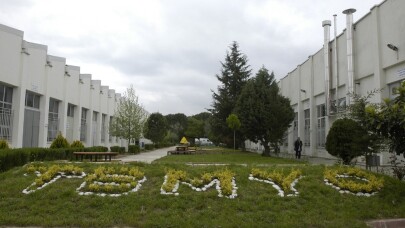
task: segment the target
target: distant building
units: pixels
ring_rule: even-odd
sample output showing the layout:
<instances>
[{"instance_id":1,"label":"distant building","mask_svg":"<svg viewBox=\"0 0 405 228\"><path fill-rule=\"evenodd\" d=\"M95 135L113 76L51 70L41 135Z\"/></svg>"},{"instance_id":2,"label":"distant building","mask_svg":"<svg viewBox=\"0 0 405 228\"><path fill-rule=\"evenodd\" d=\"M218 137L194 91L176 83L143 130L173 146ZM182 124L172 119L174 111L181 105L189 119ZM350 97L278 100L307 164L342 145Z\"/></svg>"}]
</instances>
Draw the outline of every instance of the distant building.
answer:
<instances>
[{"instance_id":1,"label":"distant building","mask_svg":"<svg viewBox=\"0 0 405 228\"><path fill-rule=\"evenodd\" d=\"M371 102L381 102L385 97L394 98L393 89L399 85L401 81L405 80L405 1L399 0L387 0L372 7L370 11L356 22L352 23L352 15L355 11L351 9L344 11L347 27L336 39L330 39L332 21L323 21L322 25L324 29L324 45L319 51L312 55L304 62L299 65L278 82L281 94L289 98L295 113L295 119L285 136L281 152L293 153L293 143L299 136L303 142L303 154L309 156L330 157L325 148L326 136L332 124L346 106L352 102L347 94L353 92L363 96L373 89L383 89L383 92L374 96ZM258 144L247 142L246 147L255 151L263 149ZM383 163L388 162L388 155L384 153L381 157Z\"/></svg>"},{"instance_id":2,"label":"distant building","mask_svg":"<svg viewBox=\"0 0 405 228\"><path fill-rule=\"evenodd\" d=\"M59 131L71 142L75 140L80 140L87 146L126 146L125 140L109 136L108 126L113 117L115 108L121 95L108 87L102 85L100 80L92 80L91 74L82 74L78 66L66 65L66 58L48 55L47 46L28 42L23 39L23 32L0 24L0 139L6 139L13 148L26 147L48 147Z\"/></svg>"}]
</instances>

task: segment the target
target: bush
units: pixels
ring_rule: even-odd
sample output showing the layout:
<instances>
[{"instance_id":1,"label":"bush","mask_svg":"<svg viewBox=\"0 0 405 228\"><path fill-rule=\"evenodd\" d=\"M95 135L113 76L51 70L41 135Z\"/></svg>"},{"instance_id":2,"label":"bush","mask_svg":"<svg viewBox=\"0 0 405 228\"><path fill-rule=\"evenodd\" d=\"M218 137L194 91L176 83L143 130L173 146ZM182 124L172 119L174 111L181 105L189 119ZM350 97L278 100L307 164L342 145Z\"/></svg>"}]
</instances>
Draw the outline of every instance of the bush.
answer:
<instances>
[{"instance_id":1,"label":"bush","mask_svg":"<svg viewBox=\"0 0 405 228\"><path fill-rule=\"evenodd\" d=\"M335 121L332 126L328 134L326 141L326 149L328 153L334 156L338 157L342 159L344 164L350 164L351 160L356 157L363 155L367 152L368 148L368 135L366 131L362 128L360 124L351 119L343 118Z\"/></svg>"},{"instance_id":2,"label":"bush","mask_svg":"<svg viewBox=\"0 0 405 228\"><path fill-rule=\"evenodd\" d=\"M153 150L154 149L154 145L152 144L145 144L145 150Z\"/></svg>"},{"instance_id":3,"label":"bush","mask_svg":"<svg viewBox=\"0 0 405 228\"><path fill-rule=\"evenodd\" d=\"M84 148L84 146L82 142L78 140L76 140L72 142L70 146L70 147L75 148Z\"/></svg>"},{"instance_id":4,"label":"bush","mask_svg":"<svg viewBox=\"0 0 405 228\"><path fill-rule=\"evenodd\" d=\"M110 151L113 152L125 153L125 147L113 146L111 148L110 146Z\"/></svg>"},{"instance_id":5,"label":"bush","mask_svg":"<svg viewBox=\"0 0 405 228\"><path fill-rule=\"evenodd\" d=\"M4 140L0 140L0 149L9 149L9 147L8 142Z\"/></svg>"},{"instance_id":6,"label":"bush","mask_svg":"<svg viewBox=\"0 0 405 228\"><path fill-rule=\"evenodd\" d=\"M52 143L50 147L51 148L68 148L69 146L69 144L67 140L59 133L56 138Z\"/></svg>"},{"instance_id":7,"label":"bush","mask_svg":"<svg viewBox=\"0 0 405 228\"><path fill-rule=\"evenodd\" d=\"M137 145L129 145L128 150L129 153L136 153L134 154L140 153L140 147Z\"/></svg>"},{"instance_id":8,"label":"bush","mask_svg":"<svg viewBox=\"0 0 405 228\"><path fill-rule=\"evenodd\" d=\"M93 147L88 147L83 149L84 152L108 152L108 147L100 146L95 146Z\"/></svg>"}]
</instances>

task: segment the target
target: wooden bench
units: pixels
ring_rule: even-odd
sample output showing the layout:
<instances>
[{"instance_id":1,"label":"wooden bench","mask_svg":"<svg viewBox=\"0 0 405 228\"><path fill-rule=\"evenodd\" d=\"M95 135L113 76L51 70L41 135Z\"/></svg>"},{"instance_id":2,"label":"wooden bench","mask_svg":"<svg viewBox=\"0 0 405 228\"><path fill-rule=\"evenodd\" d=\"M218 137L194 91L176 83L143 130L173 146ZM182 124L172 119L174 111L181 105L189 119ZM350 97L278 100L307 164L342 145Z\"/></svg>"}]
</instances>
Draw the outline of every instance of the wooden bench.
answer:
<instances>
[{"instance_id":1,"label":"wooden bench","mask_svg":"<svg viewBox=\"0 0 405 228\"><path fill-rule=\"evenodd\" d=\"M104 156L104 160L107 161L107 157L110 162L111 160L111 158L116 156L120 153L116 152L73 152L73 153L76 157L76 159L77 161L80 156L80 161L83 161L83 157L86 156L86 157L90 157L90 161L92 161L93 155L95 159L96 162L98 158L98 156Z\"/></svg>"}]
</instances>

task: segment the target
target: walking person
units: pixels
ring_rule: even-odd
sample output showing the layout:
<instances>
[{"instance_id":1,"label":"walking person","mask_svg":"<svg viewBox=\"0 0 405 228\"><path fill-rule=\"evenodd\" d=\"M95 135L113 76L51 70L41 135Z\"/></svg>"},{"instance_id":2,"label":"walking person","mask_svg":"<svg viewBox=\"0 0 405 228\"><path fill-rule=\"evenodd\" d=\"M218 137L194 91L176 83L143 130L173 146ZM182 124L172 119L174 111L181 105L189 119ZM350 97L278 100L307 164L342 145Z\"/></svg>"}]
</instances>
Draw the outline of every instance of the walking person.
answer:
<instances>
[{"instance_id":1,"label":"walking person","mask_svg":"<svg viewBox=\"0 0 405 228\"><path fill-rule=\"evenodd\" d=\"M301 142L300 137L298 137L294 144L294 149L296 153L296 159L300 159L301 158L302 144L302 140Z\"/></svg>"}]
</instances>

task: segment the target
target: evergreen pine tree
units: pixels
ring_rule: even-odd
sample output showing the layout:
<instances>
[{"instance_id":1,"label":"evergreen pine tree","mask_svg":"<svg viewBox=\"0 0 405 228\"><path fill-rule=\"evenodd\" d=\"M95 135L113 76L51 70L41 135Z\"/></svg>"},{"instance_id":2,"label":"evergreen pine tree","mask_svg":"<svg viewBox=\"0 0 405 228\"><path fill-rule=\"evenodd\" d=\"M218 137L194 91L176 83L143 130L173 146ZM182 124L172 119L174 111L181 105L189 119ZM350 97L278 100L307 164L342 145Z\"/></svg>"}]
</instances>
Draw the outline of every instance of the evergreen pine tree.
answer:
<instances>
[{"instance_id":1,"label":"evergreen pine tree","mask_svg":"<svg viewBox=\"0 0 405 228\"><path fill-rule=\"evenodd\" d=\"M259 142L264 146L265 150L263 156L270 156L270 146L277 148L285 132L294 118L294 112L290 105L290 100L280 95L278 86L275 80L273 73L269 74L268 70L263 66L257 73L255 78L251 79L244 88L238 101L236 110L241 122L241 131L246 138L254 142Z\"/></svg>"},{"instance_id":2,"label":"evergreen pine tree","mask_svg":"<svg viewBox=\"0 0 405 228\"><path fill-rule=\"evenodd\" d=\"M229 129L226 123L226 118L232 113L236 106L237 101L243 88L246 84L250 76L251 72L250 66L248 64L247 56L240 52L238 43L235 40L230 47L230 52L226 53L225 62L221 62L222 67L220 75L215 75L221 84L218 88L217 93L213 91L213 98L212 109L208 110L212 113L211 126L213 135L217 138L213 139L218 142L222 142L231 147L233 144L233 131ZM237 137L237 144L241 144L242 138L240 133Z\"/></svg>"}]
</instances>

